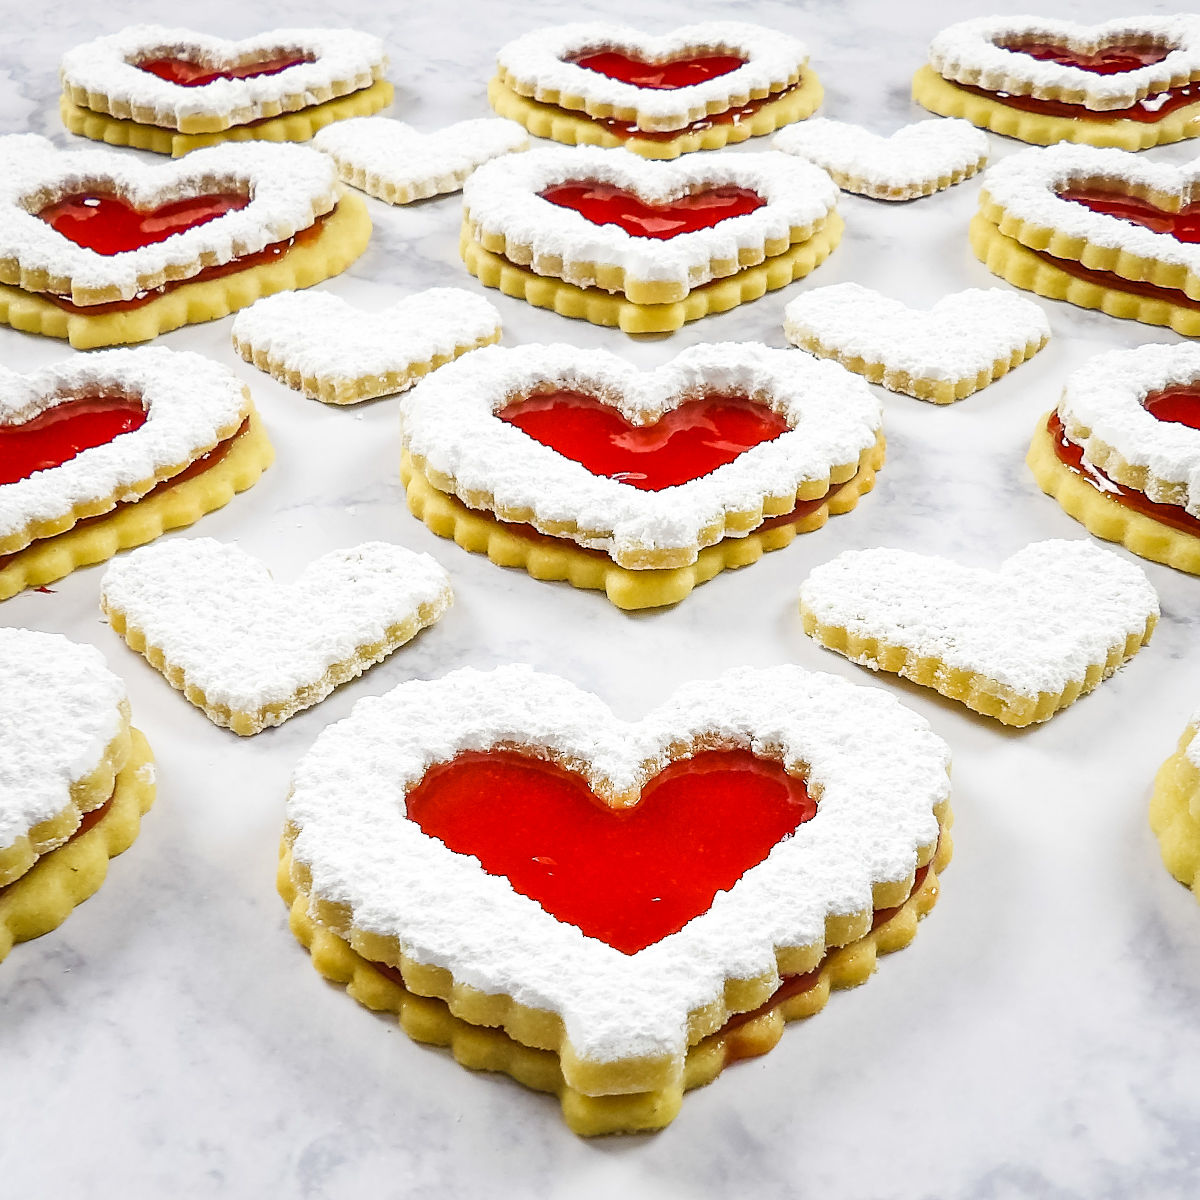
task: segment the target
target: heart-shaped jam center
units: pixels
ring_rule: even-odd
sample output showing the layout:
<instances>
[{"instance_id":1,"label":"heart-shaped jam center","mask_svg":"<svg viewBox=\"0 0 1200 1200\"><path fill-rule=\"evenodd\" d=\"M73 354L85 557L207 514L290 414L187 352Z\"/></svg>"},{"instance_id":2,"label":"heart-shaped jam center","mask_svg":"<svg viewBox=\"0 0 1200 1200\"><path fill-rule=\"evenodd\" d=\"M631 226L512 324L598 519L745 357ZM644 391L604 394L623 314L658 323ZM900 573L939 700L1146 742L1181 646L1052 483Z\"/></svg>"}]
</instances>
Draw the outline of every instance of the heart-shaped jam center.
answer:
<instances>
[{"instance_id":1,"label":"heart-shaped jam center","mask_svg":"<svg viewBox=\"0 0 1200 1200\"><path fill-rule=\"evenodd\" d=\"M0 484L12 483L29 477L37 472L54 468L90 448L106 444L121 435L138 429L145 423L146 413L140 401L125 396L97 394L62 401L21 424L0 424Z\"/></svg>"},{"instance_id":2,"label":"heart-shaped jam center","mask_svg":"<svg viewBox=\"0 0 1200 1200\"><path fill-rule=\"evenodd\" d=\"M246 207L250 201L249 195L230 192L190 197L170 202L151 210L140 210L112 194L82 193L68 196L40 210L37 215L70 241L103 255L113 255L165 240L173 235L216 219L228 212Z\"/></svg>"},{"instance_id":3,"label":"heart-shaped jam center","mask_svg":"<svg viewBox=\"0 0 1200 1200\"><path fill-rule=\"evenodd\" d=\"M1033 41L1025 42L999 43L1000 48L1023 54L1040 61L1049 61L1103 75L1111 75L1134 70L1163 61L1172 49L1150 45L1129 45L1119 44L1103 47L1091 53L1080 51L1053 42Z\"/></svg>"},{"instance_id":4,"label":"heart-shaped jam center","mask_svg":"<svg viewBox=\"0 0 1200 1200\"><path fill-rule=\"evenodd\" d=\"M551 186L540 193L542 198L558 206L575 210L594 224L615 224L633 236L666 240L682 234L712 227L727 219L753 212L767 202L753 190L734 186L713 187L687 194L664 204L647 203L634 193L613 185L591 181L579 181Z\"/></svg>"},{"instance_id":5,"label":"heart-shaped jam center","mask_svg":"<svg viewBox=\"0 0 1200 1200\"><path fill-rule=\"evenodd\" d=\"M760 443L772 440L789 429L784 419L763 403L738 395L710 395L685 401L651 424L634 425L620 411L593 396L573 391L555 391L532 395L509 403L496 416L596 474L619 480L645 491L658 491L708 474Z\"/></svg>"},{"instance_id":6,"label":"heart-shaped jam center","mask_svg":"<svg viewBox=\"0 0 1200 1200\"><path fill-rule=\"evenodd\" d=\"M708 751L672 763L646 785L636 806L623 810L603 805L581 776L548 762L509 751L467 752L429 771L406 798L407 817L455 852L476 857L486 873L506 876L516 891L538 902L550 915L630 955L675 932L710 907L717 892L730 889L740 877L818 811L802 779L787 774L779 764L739 751Z\"/></svg>"},{"instance_id":7,"label":"heart-shaped jam center","mask_svg":"<svg viewBox=\"0 0 1200 1200\"><path fill-rule=\"evenodd\" d=\"M1081 205L1093 211L1146 227L1155 232L1168 234L1180 242L1200 244L1200 202L1186 205L1176 212L1162 209L1147 200L1127 195L1096 190L1072 189L1058 194L1062 199Z\"/></svg>"},{"instance_id":8,"label":"heart-shaped jam center","mask_svg":"<svg viewBox=\"0 0 1200 1200\"><path fill-rule=\"evenodd\" d=\"M137 68L169 82L185 87L199 87L217 80L236 80L277 74L293 66L314 61L311 55L294 52L282 52L271 57L233 66L219 67L181 57L169 56L143 60L134 64Z\"/></svg>"},{"instance_id":9,"label":"heart-shaped jam center","mask_svg":"<svg viewBox=\"0 0 1200 1200\"><path fill-rule=\"evenodd\" d=\"M1173 386L1148 394L1142 401L1143 406L1156 420L1185 425L1190 428L1200 430L1200 384L1182 384Z\"/></svg>"},{"instance_id":10,"label":"heart-shaped jam center","mask_svg":"<svg viewBox=\"0 0 1200 1200\"><path fill-rule=\"evenodd\" d=\"M651 61L619 50L608 50L572 56L567 61L610 78L639 87L658 90L672 90L702 83L729 73L743 66L746 60L740 56L725 54L699 54L663 61Z\"/></svg>"}]
</instances>

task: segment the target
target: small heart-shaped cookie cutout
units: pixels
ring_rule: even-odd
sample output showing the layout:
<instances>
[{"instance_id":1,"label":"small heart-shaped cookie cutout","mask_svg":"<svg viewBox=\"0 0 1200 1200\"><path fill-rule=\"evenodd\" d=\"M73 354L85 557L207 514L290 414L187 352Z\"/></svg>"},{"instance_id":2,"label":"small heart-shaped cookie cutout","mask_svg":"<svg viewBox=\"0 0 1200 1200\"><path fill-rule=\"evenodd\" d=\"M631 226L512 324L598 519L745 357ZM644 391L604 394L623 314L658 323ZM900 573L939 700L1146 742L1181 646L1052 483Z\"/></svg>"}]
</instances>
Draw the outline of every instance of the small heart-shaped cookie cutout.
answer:
<instances>
[{"instance_id":1,"label":"small heart-shaped cookie cutout","mask_svg":"<svg viewBox=\"0 0 1200 1200\"><path fill-rule=\"evenodd\" d=\"M235 546L208 539L170 540L138 551L110 565L101 582L101 605L113 626L216 723L245 736L280 723L329 695L336 686L363 673L444 614L452 599L447 575L432 558L378 541L325 555L308 565L293 584L276 584L263 564Z\"/></svg>"},{"instance_id":2,"label":"small heart-shaped cookie cutout","mask_svg":"<svg viewBox=\"0 0 1200 1200\"><path fill-rule=\"evenodd\" d=\"M1046 719L1107 677L1149 640L1159 612L1157 595L1141 568L1087 541L1050 540L1031 544L993 570L963 566L943 558L884 548L846 552L812 571L801 588L800 605L805 631L825 645L872 669L893 672L936 690L1006 724L1021 726Z\"/></svg>"}]
</instances>

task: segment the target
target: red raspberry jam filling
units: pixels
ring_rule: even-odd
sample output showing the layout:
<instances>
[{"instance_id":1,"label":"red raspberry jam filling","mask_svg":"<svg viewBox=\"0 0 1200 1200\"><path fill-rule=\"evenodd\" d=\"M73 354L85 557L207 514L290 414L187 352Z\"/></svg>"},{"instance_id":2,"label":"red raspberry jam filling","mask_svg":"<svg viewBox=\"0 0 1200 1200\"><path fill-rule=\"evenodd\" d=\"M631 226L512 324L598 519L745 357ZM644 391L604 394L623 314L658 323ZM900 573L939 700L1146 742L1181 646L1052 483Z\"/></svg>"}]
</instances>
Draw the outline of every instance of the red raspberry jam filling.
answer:
<instances>
[{"instance_id":1,"label":"red raspberry jam filling","mask_svg":"<svg viewBox=\"0 0 1200 1200\"><path fill-rule=\"evenodd\" d=\"M1162 209L1143 198L1100 190L1072 189L1058 194L1062 199L1081 205L1091 210L1146 227L1155 232L1166 233L1183 243L1200 243L1200 202L1188 204L1176 212Z\"/></svg>"},{"instance_id":2,"label":"red raspberry jam filling","mask_svg":"<svg viewBox=\"0 0 1200 1200\"><path fill-rule=\"evenodd\" d=\"M1115 481L1096 465L1085 458L1083 447L1069 438L1056 409L1048 418L1047 426L1058 460L1109 499L1171 527L1200 537L1200 522L1182 506L1153 501L1143 492ZM1178 422L1200 429L1200 384L1167 389L1147 396L1142 405L1159 419Z\"/></svg>"},{"instance_id":3,"label":"red raspberry jam filling","mask_svg":"<svg viewBox=\"0 0 1200 1200\"><path fill-rule=\"evenodd\" d=\"M594 224L615 224L633 236L667 240L681 234L713 227L725 220L753 212L767 202L753 190L734 186L717 186L684 195L664 204L648 203L633 193L610 184L591 181L579 181L554 185L539 193L542 198L555 205L576 211Z\"/></svg>"},{"instance_id":4,"label":"red raspberry jam filling","mask_svg":"<svg viewBox=\"0 0 1200 1200\"><path fill-rule=\"evenodd\" d=\"M537 441L586 467L593 474L614 478L642 490L656 491L707 475L757 444L775 439L789 429L784 419L763 403L742 396L716 394L685 401L651 424L634 425L616 408L592 396L572 391L554 391L530 396L511 403L497 413L499 418L521 429Z\"/></svg>"},{"instance_id":5,"label":"red raspberry jam filling","mask_svg":"<svg viewBox=\"0 0 1200 1200\"><path fill-rule=\"evenodd\" d=\"M658 90L672 90L702 83L729 73L743 66L746 60L740 56L724 54L708 54L683 57L663 62L652 62L618 50L608 50L569 57L567 61L610 78L644 88Z\"/></svg>"},{"instance_id":6,"label":"red raspberry jam filling","mask_svg":"<svg viewBox=\"0 0 1200 1200\"><path fill-rule=\"evenodd\" d=\"M466 752L431 769L406 798L407 816L453 851L477 857L487 873L506 876L516 891L534 900L551 915L626 954L633 954L672 934L709 909L717 892L726 890L818 811L803 779L787 774L780 765L742 750L713 750L675 761L647 783L636 805L615 810L596 797L582 776L546 761L512 751Z\"/></svg>"},{"instance_id":7,"label":"red raspberry jam filling","mask_svg":"<svg viewBox=\"0 0 1200 1200\"><path fill-rule=\"evenodd\" d=\"M1192 82L1151 94L1126 108L1098 110L1089 108L1084 105L1005 92L996 92L957 81L954 86L965 91L1000 103L1007 107L1042 115L1061 117L1076 120L1110 122L1121 120L1130 120L1145 124L1156 123L1177 110L1200 102L1200 83Z\"/></svg>"},{"instance_id":8,"label":"red raspberry jam filling","mask_svg":"<svg viewBox=\"0 0 1200 1200\"><path fill-rule=\"evenodd\" d=\"M1173 48L1150 45L1134 45L1118 44L1101 48L1090 54L1047 41L1014 41L996 43L1000 48L1026 55L1040 61L1049 61L1103 75L1119 74L1163 61Z\"/></svg>"},{"instance_id":9,"label":"red raspberry jam filling","mask_svg":"<svg viewBox=\"0 0 1200 1200\"><path fill-rule=\"evenodd\" d=\"M179 57L163 57L142 60L134 64L138 68L169 82L185 87L199 87L217 80L234 80L274 75L294 66L314 61L310 55L293 52L282 52L272 57L230 67L215 68L211 65Z\"/></svg>"},{"instance_id":10,"label":"red raspberry jam filling","mask_svg":"<svg viewBox=\"0 0 1200 1200\"><path fill-rule=\"evenodd\" d=\"M138 429L145 423L146 414L140 400L121 395L94 394L64 401L19 424L0 424L0 485L26 479L37 472L55 468L90 448L107 444L121 435Z\"/></svg>"}]
</instances>

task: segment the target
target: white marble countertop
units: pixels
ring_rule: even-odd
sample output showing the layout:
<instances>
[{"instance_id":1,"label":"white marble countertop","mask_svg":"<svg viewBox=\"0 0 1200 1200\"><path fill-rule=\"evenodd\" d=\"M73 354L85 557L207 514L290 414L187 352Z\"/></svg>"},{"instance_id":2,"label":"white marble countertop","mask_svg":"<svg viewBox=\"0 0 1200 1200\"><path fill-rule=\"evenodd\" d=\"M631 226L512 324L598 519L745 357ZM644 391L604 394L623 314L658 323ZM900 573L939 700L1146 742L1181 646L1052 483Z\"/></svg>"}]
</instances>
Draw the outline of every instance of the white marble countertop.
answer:
<instances>
[{"instance_id":1,"label":"white marble countertop","mask_svg":"<svg viewBox=\"0 0 1200 1200\"><path fill-rule=\"evenodd\" d=\"M1145 817L1152 778L1198 700L1200 580L1148 563L1165 614L1151 645L1100 690L1041 727L1013 733L891 676L876 679L802 636L795 595L807 570L845 548L893 544L987 564L1038 538L1088 536L1036 487L1022 460L1036 419L1054 403L1067 371L1102 349L1178 339L1171 333L1044 301L1055 334L1048 349L989 389L947 410L884 392L889 461L859 509L748 569L718 577L674 610L629 617L594 595L501 569L430 534L403 506L394 399L343 412L305 400L235 359L227 319L165 336L165 345L202 351L235 368L250 385L278 449L277 463L256 487L184 534L234 539L287 579L316 554L376 537L430 552L452 573L458 603L440 626L312 711L248 741L212 726L109 630L97 610L99 567L0 605L0 622L62 632L100 647L130 687L136 723L147 732L161 765L159 799L133 849L113 864L107 884L55 933L15 949L0 969L0 1195L179 1197L519 1196L562 1197L820 1196L842 1200L1193 1197L1199 1188L1200 906L1165 872ZM954 749L955 854L939 904L910 948L887 959L867 987L835 995L819 1017L789 1027L777 1049L689 1095L675 1124L657 1135L581 1141L564 1128L556 1102L500 1077L470 1073L321 981L288 931L273 876L289 771L323 726L402 680L515 660L557 671L634 717L681 683L739 664L797 663L891 690L926 717ZM138 20L197 20L208 31L242 36L274 24L352 24L384 36L392 53L396 115L424 129L487 112L484 89L495 47L518 32L569 17L566 9L525 0L423 8L306 0L272 10L214 0L195 13L121 0L96 8L3 3L7 34L0 49L0 131L42 131L67 144L57 119L56 59L67 46ZM782 346L782 307L805 287L852 279L917 304L966 286L1002 286L972 257L965 240L978 180L904 206L844 197L845 242L809 280L667 338L636 341L497 296L508 343L555 340L613 349L649 366L700 340L759 340ZM934 4L616 1L572 7L570 17L614 15L655 30L716 15L754 20L805 37L826 89L825 114L887 131L924 114L908 100L909 78L948 11ZM367 254L328 290L373 307L436 283L478 288L456 258L459 200L447 197L399 210L369 201L377 230ZM21 370L69 356L66 345L0 329L3 364ZM1055 15L1100 18L1125 10L1110 0L1054 5ZM1187 145L1148 152L1164 162L1191 158ZM1019 147L993 135L995 158Z\"/></svg>"}]
</instances>

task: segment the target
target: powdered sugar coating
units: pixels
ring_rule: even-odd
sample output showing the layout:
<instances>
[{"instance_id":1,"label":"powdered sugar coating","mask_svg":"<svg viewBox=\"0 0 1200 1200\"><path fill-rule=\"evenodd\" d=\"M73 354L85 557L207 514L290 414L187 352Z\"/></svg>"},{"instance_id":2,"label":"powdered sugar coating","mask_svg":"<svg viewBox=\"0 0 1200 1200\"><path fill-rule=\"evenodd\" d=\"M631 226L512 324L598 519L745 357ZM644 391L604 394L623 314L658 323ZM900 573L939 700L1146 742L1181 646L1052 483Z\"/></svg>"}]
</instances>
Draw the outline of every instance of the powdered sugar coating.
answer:
<instances>
[{"instance_id":1,"label":"powdered sugar coating","mask_svg":"<svg viewBox=\"0 0 1200 1200\"><path fill-rule=\"evenodd\" d=\"M334 158L342 180L394 204L459 190L469 175L481 164L499 156L528 149L529 139L524 127L513 121L497 118L482 118L460 122L425 134L404 123L374 116L335 122L317 133L312 146Z\"/></svg>"},{"instance_id":2,"label":"powdered sugar coating","mask_svg":"<svg viewBox=\"0 0 1200 1200\"><path fill-rule=\"evenodd\" d=\"M1068 376L1058 410L1068 436L1083 448L1086 457L1097 460L1099 447L1116 452L1130 466L1148 469L1147 492L1151 499L1180 504L1179 496L1160 496L1161 482L1183 487L1185 509L1192 516L1200 516L1200 431L1182 423L1156 419L1142 404L1147 395L1176 385L1200 385L1200 346L1191 343L1143 345L1134 349L1109 352L1093 357Z\"/></svg>"},{"instance_id":3,"label":"powdered sugar coating","mask_svg":"<svg viewBox=\"0 0 1200 1200\"><path fill-rule=\"evenodd\" d=\"M327 728L295 769L287 819L298 830L293 856L310 870L316 899L348 906L352 926L398 939L407 957L449 969L458 982L560 1014L575 1053L597 1061L684 1051L688 1013L720 998L726 977L751 978L775 971L775 948L823 942L826 916L870 909L873 882L903 880L915 869L917 847L929 847L939 835L933 808L948 796L948 749L923 721L884 693L790 666L729 672L713 680L689 684L636 724L618 719L599 699L558 678L519 665L484 673L467 668L433 681L415 681L357 704L349 718ZM534 901L515 892L506 878L484 874L475 858L454 853L405 818L404 797L431 766L463 752L516 742L535 755L581 764L593 789L631 798L677 751L708 735L803 771L819 801L818 814L679 932L629 956L551 917Z\"/></svg>"},{"instance_id":4,"label":"powdered sugar coating","mask_svg":"<svg viewBox=\"0 0 1200 1200\"><path fill-rule=\"evenodd\" d=\"M610 110L643 131L670 131L781 89L796 78L809 59L805 43L778 31L743 22L709 22L679 27L665 35L653 36L634 28L606 22L586 22L538 29L504 45L498 53L498 64L508 83L522 94L554 103L568 97L578 99L586 110L602 117ZM731 72L697 84L671 89L652 89L614 79L568 60L604 50L632 51L641 61L662 62L697 53L738 55L746 61Z\"/></svg>"},{"instance_id":5,"label":"powdered sugar coating","mask_svg":"<svg viewBox=\"0 0 1200 1200\"><path fill-rule=\"evenodd\" d=\"M961 119L922 120L905 126L886 137L852 124L819 117L789 126L774 137L773 148L805 158L829 172L841 187L854 191L918 192L946 177L960 177L981 167L988 157L988 136L969 122Z\"/></svg>"},{"instance_id":6,"label":"powdered sugar coating","mask_svg":"<svg viewBox=\"0 0 1200 1200\"><path fill-rule=\"evenodd\" d=\"M1178 198L1181 205L1187 205L1200 183L1200 159L1181 166L1153 162L1134 153L1117 149L1060 143L1051 147L1026 149L990 167L983 176L982 206L990 200L1004 210L1005 222L1017 221L1056 231L1106 249L1113 249L1175 267L1184 266L1193 277L1200 273L1200 244L1184 242L1165 232L1159 233L1137 223L1099 212L1060 197L1073 186L1095 186L1098 181L1114 181L1134 195L1154 194ZM1184 285L1189 295L1200 297L1200 282L1193 278Z\"/></svg>"},{"instance_id":7,"label":"powdered sugar coating","mask_svg":"<svg viewBox=\"0 0 1200 1200\"><path fill-rule=\"evenodd\" d=\"M620 559L647 549L692 548L693 559L703 530L724 524L726 513L760 510L765 495L792 496L804 481L827 479L831 466L855 463L875 441L881 424L881 404L862 380L836 364L756 344L719 343L693 346L654 371L643 373L610 352L559 345L527 345L514 348L486 347L435 371L401 399L402 442L431 471L454 478L457 495L490 494L498 508L529 510L532 524L560 528L565 523L579 529L574 540ZM790 430L771 441L760 443L705 476L658 491L643 491L617 479L597 475L494 415L508 403L541 388L573 390L601 397L633 423L651 423L687 399L707 392L745 395L762 401L785 419Z\"/></svg>"},{"instance_id":8,"label":"powdered sugar coating","mask_svg":"<svg viewBox=\"0 0 1200 1200\"><path fill-rule=\"evenodd\" d=\"M836 205L838 190L826 173L814 165L778 152L691 155L676 161L648 161L626 150L582 146L539 149L498 159L479 167L463 187L464 209L470 222L486 234L532 250L534 270L586 285L591 279L586 267L596 263L622 267L628 278L699 286L711 279L713 259L738 260L740 251L761 250L766 240L788 239L793 229L811 227L825 220ZM584 181L606 183L633 192L649 204L664 204L690 192L722 186L737 186L754 191L767 202L752 212L720 221L717 225L661 240L631 235L615 224L594 224L577 211L542 200L540 193L553 185Z\"/></svg>"},{"instance_id":9,"label":"powdered sugar coating","mask_svg":"<svg viewBox=\"0 0 1200 1200\"><path fill-rule=\"evenodd\" d=\"M63 55L60 72L65 87L79 89L105 101L104 109L122 117L135 110L151 110L154 124L178 129L182 120L196 115L238 116L238 125L301 106L287 101L291 98L309 98L335 87L338 94L367 87L385 70L387 60L381 40L373 36L347 29L276 29L236 42L187 29L139 24L76 46ZM301 63L274 74L238 79L218 79L199 86L182 86L138 68L137 62L172 56L216 66L292 53L311 55L313 61Z\"/></svg>"},{"instance_id":10,"label":"powdered sugar coating","mask_svg":"<svg viewBox=\"0 0 1200 1200\"><path fill-rule=\"evenodd\" d=\"M948 669L976 672L1021 696L1054 695L1085 676L1090 665L1104 663L1112 646L1124 646L1129 635L1143 635L1149 618L1159 613L1158 598L1143 569L1090 541L1054 539L1030 544L993 570L964 566L945 558L886 548L845 552L813 570L800 588L801 607L820 623L909 649L916 656L940 659Z\"/></svg>"},{"instance_id":11,"label":"powdered sugar coating","mask_svg":"<svg viewBox=\"0 0 1200 1200\"><path fill-rule=\"evenodd\" d=\"M71 807L70 788L96 769L113 739L119 734L125 719L120 707L127 697L123 682L109 670L100 651L56 635L8 627L0 628L0 849L8 847L34 827Z\"/></svg>"},{"instance_id":12,"label":"powdered sugar coating","mask_svg":"<svg viewBox=\"0 0 1200 1200\"><path fill-rule=\"evenodd\" d=\"M1040 16L988 16L956 23L937 33L929 48L929 64L946 79L994 91L1050 99L1062 98L1097 111L1128 108L1147 96L1200 77L1200 17L1181 13L1166 17L1144 16L1124 17L1093 25ZM1019 43L1047 42L1088 53L1113 44L1154 45L1171 50L1161 62L1106 75L1003 48L1001 42Z\"/></svg>"},{"instance_id":13,"label":"powdered sugar coating","mask_svg":"<svg viewBox=\"0 0 1200 1200\"><path fill-rule=\"evenodd\" d=\"M1029 345L1049 338L1049 322L1040 305L1001 289L968 289L945 296L927 310L915 309L858 284L849 282L806 291L786 306L784 328L789 341L802 346L809 338L836 349L841 355L884 364L888 370L905 372L915 379L952 380L973 377Z\"/></svg>"},{"instance_id":14,"label":"powdered sugar coating","mask_svg":"<svg viewBox=\"0 0 1200 1200\"><path fill-rule=\"evenodd\" d=\"M0 263L3 282L24 286L38 273L36 287L94 303L85 293L103 291L105 300L134 298L143 288L196 275L204 267L225 263L289 238L336 205L338 190L335 168L328 158L302 146L261 142L230 143L197 150L176 162L149 164L122 153L100 148L63 152L39 135L23 134L0 137ZM138 208L149 210L177 199L225 190L249 192L248 205L157 242L108 256L74 243L37 216L38 211L64 197L90 191L113 192Z\"/></svg>"},{"instance_id":15,"label":"powdered sugar coating","mask_svg":"<svg viewBox=\"0 0 1200 1200\"><path fill-rule=\"evenodd\" d=\"M382 376L453 354L457 348L480 341L500 331L500 314L488 301L462 288L432 288L405 298L377 313L366 313L329 293L311 291L282 293L263 299L238 313L231 328L235 346L266 354L270 361L304 377L352 381L368 376Z\"/></svg>"},{"instance_id":16,"label":"powdered sugar coating","mask_svg":"<svg viewBox=\"0 0 1200 1200\"><path fill-rule=\"evenodd\" d=\"M203 690L208 704L246 713L285 701L301 690L319 685L333 665L354 659L364 648L387 641L387 631L415 616L423 606L435 606L437 619L450 604L449 576L432 558L388 543L370 542L327 554L310 563L292 583L274 583L266 566L236 546L207 538L164 540L112 561L101 580L101 605L107 611L116 610L193 685ZM331 682L307 703L315 703L334 689Z\"/></svg>"},{"instance_id":17,"label":"powdered sugar coating","mask_svg":"<svg viewBox=\"0 0 1200 1200\"><path fill-rule=\"evenodd\" d=\"M239 380L225 368L198 354L153 348L115 349L75 356L64 362L24 376L0 369L0 424L20 424L59 403L93 393L139 397L147 413L143 426L101 445L90 447L57 466L0 486L0 551L10 552L30 543L32 527L64 518L83 505L94 510L95 501L133 502L160 479L185 467L236 431L251 408L249 397Z\"/></svg>"}]
</instances>

